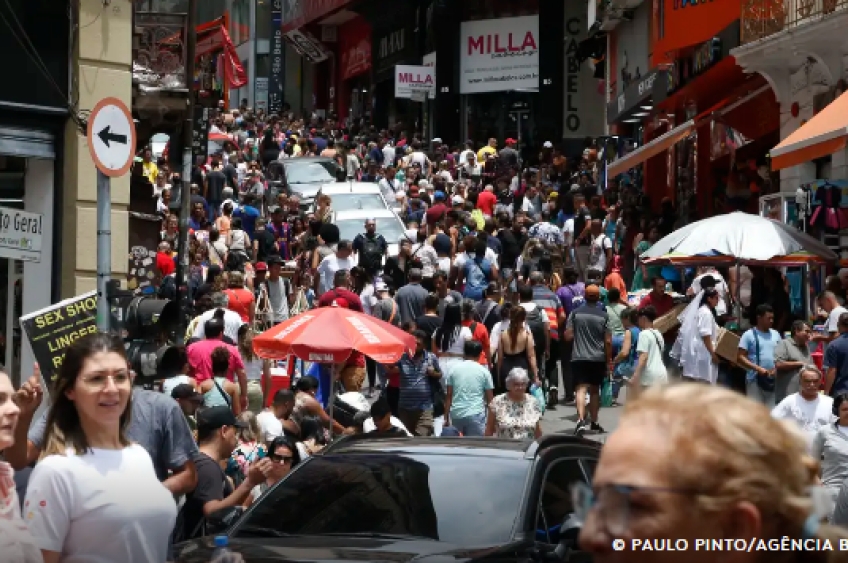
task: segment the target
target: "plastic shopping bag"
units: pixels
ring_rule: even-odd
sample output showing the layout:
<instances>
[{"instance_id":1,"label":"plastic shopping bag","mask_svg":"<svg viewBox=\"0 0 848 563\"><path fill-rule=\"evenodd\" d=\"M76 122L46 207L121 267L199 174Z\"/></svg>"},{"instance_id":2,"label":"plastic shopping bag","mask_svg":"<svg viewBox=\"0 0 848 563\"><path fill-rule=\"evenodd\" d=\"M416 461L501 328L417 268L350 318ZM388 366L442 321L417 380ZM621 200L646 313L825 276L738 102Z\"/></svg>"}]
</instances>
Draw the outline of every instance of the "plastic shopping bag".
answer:
<instances>
[{"instance_id":1,"label":"plastic shopping bag","mask_svg":"<svg viewBox=\"0 0 848 563\"><path fill-rule=\"evenodd\" d=\"M612 379L607 376L604 380L601 391L601 407L611 407L613 403L614 398L613 397Z\"/></svg>"},{"instance_id":2,"label":"plastic shopping bag","mask_svg":"<svg viewBox=\"0 0 848 563\"><path fill-rule=\"evenodd\" d=\"M544 414L546 407L547 403L544 390L539 386L533 384L530 389L530 393L537 401L541 410L542 414Z\"/></svg>"}]
</instances>

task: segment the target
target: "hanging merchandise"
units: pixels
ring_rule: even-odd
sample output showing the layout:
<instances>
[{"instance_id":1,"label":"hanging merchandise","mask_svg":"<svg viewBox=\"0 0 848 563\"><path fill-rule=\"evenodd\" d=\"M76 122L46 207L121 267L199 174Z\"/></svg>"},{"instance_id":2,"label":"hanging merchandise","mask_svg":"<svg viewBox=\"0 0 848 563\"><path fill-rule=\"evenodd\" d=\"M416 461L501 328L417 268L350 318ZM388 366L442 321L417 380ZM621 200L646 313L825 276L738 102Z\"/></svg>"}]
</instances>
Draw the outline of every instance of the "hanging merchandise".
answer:
<instances>
[{"instance_id":1,"label":"hanging merchandise","mask_svg":"<svg viewBox=\"0 0 848 563\"><path fill-rule=\"evenodd\" d=\"M848 229L848 210L842 206L844 188L847 183L840 181L817 180L807 185L808 189L813 193L812 202L813 211L810 220L810 225L826 233L837 234L840 230Z\"/></svg>"},{"instance_id":2,"label":"hanging merchandise","mask_svg":"<svg viewBox=\"0 0 848 563\"><path fill-rule=\"evenodd\" d=\"M796 201L797 216L796 225L799 230L806 232L807 220L810 214L811 206L811 191L808 185L801 185L796 191L795 201Z\"/></svg>"}]
</instances>

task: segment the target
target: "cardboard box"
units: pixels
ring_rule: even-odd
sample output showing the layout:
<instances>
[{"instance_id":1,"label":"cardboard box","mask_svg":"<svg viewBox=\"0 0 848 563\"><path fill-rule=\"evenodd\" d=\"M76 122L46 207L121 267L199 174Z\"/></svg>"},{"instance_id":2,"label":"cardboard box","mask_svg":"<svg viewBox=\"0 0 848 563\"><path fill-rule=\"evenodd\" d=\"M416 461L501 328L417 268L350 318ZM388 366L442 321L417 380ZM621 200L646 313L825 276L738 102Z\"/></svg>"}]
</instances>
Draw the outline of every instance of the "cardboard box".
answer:
<instances>
[{"instance_id":1,"label":"cardboard box","mask_svg":"<svg viewBox=\"0 0 848 563\"><path fill-rule=\"evenodd\" d=\"M730 331L720 327L715 351L718 356L735 364L737 360L740 338L740 336Z\"/></svg>"},{"instance_id":2,"label":"cardboard box","mask_svg":"<svg viewBox=\"0 0 848 563\"><path fill-rule=\"evenodd\" d=\"M680 327L680 323L678 319L687 306L687 303L681 303L674 306L670 311L656 319L653 324L653 328L657 329L661 334L665 334Z\"/></svg>"}]
</instances>

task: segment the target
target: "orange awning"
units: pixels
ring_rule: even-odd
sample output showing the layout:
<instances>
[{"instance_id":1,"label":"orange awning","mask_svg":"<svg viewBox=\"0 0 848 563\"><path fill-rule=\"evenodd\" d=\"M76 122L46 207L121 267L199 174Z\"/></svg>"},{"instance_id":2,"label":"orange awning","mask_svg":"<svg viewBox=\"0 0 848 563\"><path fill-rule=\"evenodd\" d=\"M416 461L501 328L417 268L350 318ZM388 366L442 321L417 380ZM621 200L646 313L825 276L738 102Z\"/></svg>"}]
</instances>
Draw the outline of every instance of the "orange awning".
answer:
<instances>
[{"instance_id":1,"label":"orange awning","mask_svg":"<svg viewBox=\"0 0 848 563\"><path fill-rule=\"evenodd\" d=\"M772 169L777 170L790 167L832 154L846 147L848 139L848 96L844 93L770 151Z\"/></svg>"},{"instance_id":2,"label":"orange awning","mask_svg":"<svg viewBox=\"0 0 848 563\"><path fill-rule=\"evenodd\" d=\"M665 151L691 134L694 128L695 124L694 120L690 120L671 130L621 158L618 159L608 165L607 172L608 177L612 177L625 172L630 169Z\"/></svg>"}]
</instances>

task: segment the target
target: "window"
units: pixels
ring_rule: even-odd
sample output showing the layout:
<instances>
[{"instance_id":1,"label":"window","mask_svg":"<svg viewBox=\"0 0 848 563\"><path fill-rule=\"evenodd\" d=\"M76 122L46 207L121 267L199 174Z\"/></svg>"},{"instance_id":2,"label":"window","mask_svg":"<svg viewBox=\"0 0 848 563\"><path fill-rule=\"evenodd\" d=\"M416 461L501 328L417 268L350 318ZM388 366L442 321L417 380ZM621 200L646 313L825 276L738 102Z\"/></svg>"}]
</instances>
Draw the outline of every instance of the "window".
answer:
<instances>
[{"instance_id":1,"label":"window","mask_svg":"<svg viewBox=\"0 0 848 563\"><path fill-rule=\"evenodd\" d=\"M578 459L560 459L554 461L547 469L542 486L537 524L537 538L547 543L557 543L561 526L574 511L571 499L571 485L576 482L587 481Z\"/></svg>"},{"instance_id":2,"label":"window","mask_svg":"<svg viewBox=\"0 0 848 563\"><path fill-rule=\"evenodd\" d=\"M250 34L250 0L233 0L232 5L232 9L230 15L230 33L233 44L237 46L249 40Z\"/></svg>"},{"instance_id":3,"label":"window","mask_svg":"<svg viewBox=\"0 0 848 563\"><path fill-rule=\"evenodd\" d=\"M530 464L522 459L484 458L460 455L371 453L311 458L264 496L233 533L237 537L272 537L285 534L324 535L394 535L419 537L463 545L470 543L485 545L506 542L512 538Z\"/></svg>"},{"instance_id":4,"label":"window","mask_svg":"<svg viewBox=\"0 0 848 563\"><path fill-rule=\"evenodd\" d=\"M336 181L335 173L339 166L333 161L307 161L294 163L284 162L286 181L291 184L332 183Z\"/></svg>"}]
</instances>

